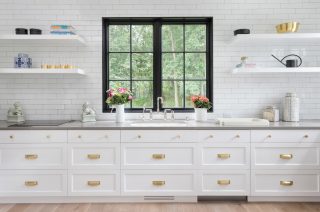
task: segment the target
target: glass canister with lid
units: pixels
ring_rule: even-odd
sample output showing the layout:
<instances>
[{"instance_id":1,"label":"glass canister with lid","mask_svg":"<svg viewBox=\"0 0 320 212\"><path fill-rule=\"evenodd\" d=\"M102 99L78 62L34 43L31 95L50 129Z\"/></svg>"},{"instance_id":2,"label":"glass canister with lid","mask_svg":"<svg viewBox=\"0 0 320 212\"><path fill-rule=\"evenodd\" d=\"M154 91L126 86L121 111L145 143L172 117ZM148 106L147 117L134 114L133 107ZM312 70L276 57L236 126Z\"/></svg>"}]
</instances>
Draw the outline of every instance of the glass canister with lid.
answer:
<instances>
[{"instance_id":1,"label":"glass canister with lid","mask_svg":"<svg viewBox=\"0 0 320 212\"><path fill-rule=\"evenodd\" d=\"M271 122L279 122L280 118L279 109L275 106L267 106L263 111L263 119L265 119Z\"/></svg>"}]
</instances>

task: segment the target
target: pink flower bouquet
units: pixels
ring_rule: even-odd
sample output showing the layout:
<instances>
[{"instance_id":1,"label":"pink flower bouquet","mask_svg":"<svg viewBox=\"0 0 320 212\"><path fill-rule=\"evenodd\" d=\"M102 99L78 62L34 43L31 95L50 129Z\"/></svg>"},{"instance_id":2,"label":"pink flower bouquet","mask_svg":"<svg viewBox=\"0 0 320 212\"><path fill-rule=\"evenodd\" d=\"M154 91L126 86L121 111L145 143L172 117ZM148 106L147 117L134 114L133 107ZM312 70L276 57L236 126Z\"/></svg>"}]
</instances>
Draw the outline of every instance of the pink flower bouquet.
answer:
<instances>
[{"instance_id":1,"label":"pink flower bouquet","mask_svg":"<svg viewBox=\"0 0 320 212\"><path fill-rule=\"evenodd\" d=\"M108 97L106 101L107 104L112 105L120 105L125 104L130 101L132 101L133 97L133 96L132 92L128 89L126 88L120 87L118 88L114 88L116 89L111 88L108 90L107 91Z\"/></svg>"}]
</instances>

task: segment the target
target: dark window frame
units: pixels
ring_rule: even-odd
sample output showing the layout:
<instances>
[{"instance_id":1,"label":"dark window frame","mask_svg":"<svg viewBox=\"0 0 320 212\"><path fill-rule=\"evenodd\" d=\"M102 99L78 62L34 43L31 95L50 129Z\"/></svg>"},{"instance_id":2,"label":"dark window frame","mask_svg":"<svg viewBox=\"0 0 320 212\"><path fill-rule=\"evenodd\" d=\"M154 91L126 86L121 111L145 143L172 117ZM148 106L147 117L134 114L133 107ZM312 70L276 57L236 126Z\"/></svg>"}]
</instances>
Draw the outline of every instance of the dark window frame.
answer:
<instances>
[{"instance_id":1,"label":"dark window frame","mask_svg":"<svg viewBox=\"0 0 320 212\"><path fill-rule=\"evenodd\" d=\"M107 105L105 101L107 97L106 90L108 90L109 84L109 79L108 72L109 67L108 52L109 54L108 45L109 40L108 33L108 25L132 25L147 24L155 26L153 28L154 37L153 35L153 106L152 110L156 110L157 102L157 97L162 96L161 91L162 80L161 71L162 70L161 63L162 53L166 53L161 51L161 24L206 24L206 51L203 53L206 53L206 95L212 103L213 99L213 17L192 17L178 18L174 17L170 18L161 18L145 17L141 18L137 17L133 18L126 17L122 18L104 17L102 20L102 32L103 37L102 44L102 102L103 113L110 112L111 108ZM193 112L193 108L171 108L176 112ZM141 112L143 108L126 108L126 112ZM161 111L167 108L160 107ZM183 78L183 84L187 81ZM184 100L185 98L185 88L184 90ZM212 113L213 108L209 109ZM131 77L130 82L133 81ZM132 63L131 59L129 63ZM130 41L131 43L131 36Z\"/></svg>"}]
</instances>

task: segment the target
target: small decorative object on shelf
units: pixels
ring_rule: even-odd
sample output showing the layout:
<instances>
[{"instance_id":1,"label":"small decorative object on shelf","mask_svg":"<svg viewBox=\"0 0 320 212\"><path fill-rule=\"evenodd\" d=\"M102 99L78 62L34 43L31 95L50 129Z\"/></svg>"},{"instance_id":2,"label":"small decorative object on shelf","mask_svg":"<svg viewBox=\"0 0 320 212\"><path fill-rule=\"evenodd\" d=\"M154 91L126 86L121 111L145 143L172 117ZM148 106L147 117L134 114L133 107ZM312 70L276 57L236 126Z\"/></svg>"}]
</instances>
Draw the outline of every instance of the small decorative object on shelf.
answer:
<instances>
[{"instance_id":1,"label":"small decorative object on shelf","mask_svg":"<svg viewBox=\"0 0 320 212\"><path fill-rule=\"evenodd\" d=\"M265 119L271 122L279 122L280 117L279 113L279 109L275 106L267 106L266 109L263 110L263 119Z\"/></svg>"},{"instance_id":2,"label":"small decorative object on shelf","mask_svg":"<svg viewBox=\"0 0 320 212\"><path fill-rule=\"evenodd\" d=\"M287 22L289 23L284 23L277 25L276 26L277 33L288 33L297 32L299 28L300 23L296 22Z\"/></svg>"},{"instance_id":3,"label":"small decorative object on shelf","mask_svg":"<svg viewBox=\"0 0 320 212\"><path fill-rule=\"evenodd\" d=\"M281 60L276 57L272 54L270 55L283 65L287 67L287 68L291 68L300 67L302 65L302 61L301 57L295 54L290 54L282 58ZM285 59L289 57L295 57L299 59L299 61L296 59L292 59L286 60L286 63L283 62L284 58Z\"/></svg>"},{"instance_id":4,"label":"small decorative object on shelf","mask_svg":"<svg viewBox=\"0 0 320 212\"><path fill-rule=\"evenodd\" d=\"M25 120L24 115L22 107L19 102L15 102L17 103L14 103L13 107L8 110L7 117L7 122L12 122L17 123L26 121Z\"/></svg>"},{"instance_id":5,"label":"small decorative object on shelf","mask_svg":"<svg viewBox=\"0 0 320 212\"><path fill-rule=\"evenodd\" d=\"M95 110L91 107L90 106L89 102L85 102L82 107L82 122L95 122L96 120L96 114Z\"/></svg>"},{"instance_id":6,"label":"small decorative object on shelf","mask_svg":"<svg viewBox=\"0 0 320 212\"><path fill-rule=\"evenodd\" d=\"M107 91L108 97L106 101L106 103L110 105L112 108L111 113L113 109L116 109L116 122L124 122L125 120L125 118L124 105L129 102L132 101L133 97L133 96L132 92L128 89L126 88L121 87L117 88L114 88L116 89L111 88Z\"/></svg>"},{"instance_id":7,"label":"small decorative object on shelf","mask_svg":"<svg viewBox=\"0 0 320 212\"><path fill-rule=\"evenodd\" d=\"M75 35L76 33L74 27L70 25L51 25L50 30L50 34L61 35Z\"/></svg>"},{"instance_id":8,"label":"small decorative object on shelf","mask_svg":"<svg viewBox=\"0 0 320 212\"><path fill-rule=\"evenodd\" d=\"M252 64L248 63L247 62L248 57L247 56L243 56L240 58L241 62L241 63L236 65L236 68L255 68L256 66L256 64L250 63Z\"/></svg>"},{"instance_id":9,"label":"small decorative object on shelf","mask_svg":"<svg viewBox=\"0 0 320 212\"><path fill-rule=\"evenodd\" d=\"M27 55L29 54L19 53L17 57L14 57L14 67L17 68L32 68L32 59Z\"/></svg>"},{"instance_id":10,"label":"small decorative object on shelf","mask_svg":"<svg viewBox=\"0 0 320 212\"><path fill-rule=\"evenodd\" d=\"M283 100L283 121L290 122L297 122L300 120L299 115L300 105L300 101L296 94L297 93L287 93Z\"/></svg>"},{"instance_id":11,"label":"small decorative object on shelf","mask_svg":"<svg viewBox=\"0 0 320 212\"><path fill-rule=\"evenodd\" d=\"M30 31L30 35L41 35L42 34L42 30L41 29L31 28L28 30Z\"/></svg>"},{"instance_id":12,"label":"small decorative object on shelf","mask_svg":"<svg viewBox=\"0 0 320 212\"><path fill-rule=\"evenodd\" d=\"M238 29L234 31L234 36L238 35L239 34L250 34L250 29Z\"/></svg>"},{"instance_id":13,"label":"small decorative object on shelf","mask_svg":"<svg viewBox=\"0 0 320 212\"><path fill-rule=\"evenodd\" d=\"M28 29L22 28L16 28L15 31L16 34L19 35L27 35L28 33Z\"/></svg>"},{"instance_id":14,"label":"small decorative object on shelf","mask_svg":"<svg viewBox=\"0 0 320 212\"><path fill-rule=\"evenodd\" d=\"M207 119L207 111L212 108L212 104L207 97L199 95L195 95L197 96L192 96L191 99L194 105L195 113L195 120L198 121L206 121Z\"/></svg>"}]
</instances>

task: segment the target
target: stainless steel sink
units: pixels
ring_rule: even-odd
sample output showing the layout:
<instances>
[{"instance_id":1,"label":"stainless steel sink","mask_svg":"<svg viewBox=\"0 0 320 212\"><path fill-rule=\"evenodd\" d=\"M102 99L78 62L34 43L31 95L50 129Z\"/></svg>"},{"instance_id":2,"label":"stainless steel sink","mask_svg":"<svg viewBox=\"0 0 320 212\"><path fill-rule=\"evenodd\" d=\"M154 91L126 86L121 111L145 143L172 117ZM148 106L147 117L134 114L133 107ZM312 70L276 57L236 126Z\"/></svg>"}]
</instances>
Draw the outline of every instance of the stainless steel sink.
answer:
<instances>
[{"instance_id":1,"label":"stainless steel sink","mask_svg":"<svg viewBox=\"0 0 320 212\"><path fill-rule=\"evenodd\" d=\"M147 120L145 121L135 121L131 123L130 122L130 126L139 127L180 127L187 126L187 123L185 121L177 120Z\"/></svg>"}]
</instances>

